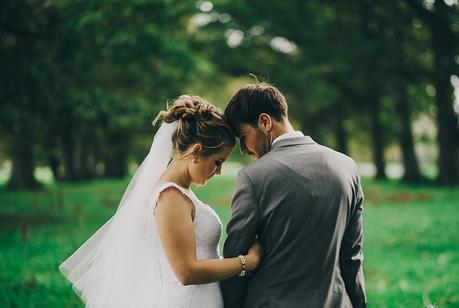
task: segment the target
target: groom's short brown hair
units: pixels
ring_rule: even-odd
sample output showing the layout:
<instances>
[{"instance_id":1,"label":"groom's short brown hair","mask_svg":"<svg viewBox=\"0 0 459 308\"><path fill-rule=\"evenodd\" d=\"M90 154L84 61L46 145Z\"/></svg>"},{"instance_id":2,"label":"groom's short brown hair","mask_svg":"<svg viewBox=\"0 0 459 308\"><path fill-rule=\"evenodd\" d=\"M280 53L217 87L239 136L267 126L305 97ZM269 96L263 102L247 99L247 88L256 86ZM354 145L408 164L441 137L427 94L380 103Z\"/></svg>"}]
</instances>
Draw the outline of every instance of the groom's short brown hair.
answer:
<instances>
[{"instance_id":1,"label":"groom's short brown hair","mask_svg":"<svg viewBox=\"0 0 459 308\"><path fill-rule=\"evenodd\" d=\"M224 115L227 122L235 133L238 135L237 127L241 124L249 124L253 126L257 125L259 114L264 113L268 114L278 121L287 116L287 104L284 96L276 87L266 83L260 83L258 84L250 84L239 90L232 98L226 107Z\"/></svg>"}]
</instances>

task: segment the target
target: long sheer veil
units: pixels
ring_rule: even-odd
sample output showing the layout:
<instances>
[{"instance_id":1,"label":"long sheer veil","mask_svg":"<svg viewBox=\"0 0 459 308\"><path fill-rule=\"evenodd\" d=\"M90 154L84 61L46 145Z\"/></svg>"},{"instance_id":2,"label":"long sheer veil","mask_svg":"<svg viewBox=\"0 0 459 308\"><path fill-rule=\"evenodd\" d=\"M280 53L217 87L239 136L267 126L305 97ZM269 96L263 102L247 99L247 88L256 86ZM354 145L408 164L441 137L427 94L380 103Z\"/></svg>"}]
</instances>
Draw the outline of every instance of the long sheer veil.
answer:
<instances>
[{"instance_id":1,"label":"long sheer veil","mask_svg":"<svg viewBox=\"0 0 459 308\"><path fill-rule=\"evenodd\" d=\"M129 184L122 198L115 214L92 236L64 262L59 267L60 271L73 285L75 291L85 303L87 307L155 307L158 300L161 287L161 273L157 251L149 234L148 221L152 208L150 203L153 192L161 176L165 171L172 155L172 135L177 129L177 122L163 123L154 138L150 151L136 172Z\"/></svg>"}]
</instances>

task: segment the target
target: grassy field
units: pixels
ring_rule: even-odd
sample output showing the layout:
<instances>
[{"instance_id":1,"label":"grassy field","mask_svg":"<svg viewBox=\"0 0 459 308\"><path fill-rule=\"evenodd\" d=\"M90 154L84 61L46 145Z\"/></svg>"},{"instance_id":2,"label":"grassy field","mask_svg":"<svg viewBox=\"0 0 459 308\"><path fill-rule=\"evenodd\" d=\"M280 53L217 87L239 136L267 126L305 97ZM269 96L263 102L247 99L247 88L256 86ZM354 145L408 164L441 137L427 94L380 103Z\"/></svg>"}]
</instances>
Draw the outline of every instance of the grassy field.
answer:
<instances>
[{"instance_id":1,"label":"grassy field","mask_svg":"<svg viewBox=\"0 0 459 308\"><path fill-rule=\"evenodd\" d=\"M376 183L370 180L364 180L364 189L366 197L365 222L365 268L368 298L370 307L424 307L431 305L438 307L459 307L459 189L443 189L427 186L405 186L395 182ZM59 264L100 226L114 211L128 180L112 181L105 180L79 184L51 186L45 192L6 192L0 186L0 307L82 307L81 303L57 268ZM212 181L205 187L194 189L200 198L214 207L225 223L230 215L229 204L235 178L223 176Z\"/></svg>"}]
</instances>

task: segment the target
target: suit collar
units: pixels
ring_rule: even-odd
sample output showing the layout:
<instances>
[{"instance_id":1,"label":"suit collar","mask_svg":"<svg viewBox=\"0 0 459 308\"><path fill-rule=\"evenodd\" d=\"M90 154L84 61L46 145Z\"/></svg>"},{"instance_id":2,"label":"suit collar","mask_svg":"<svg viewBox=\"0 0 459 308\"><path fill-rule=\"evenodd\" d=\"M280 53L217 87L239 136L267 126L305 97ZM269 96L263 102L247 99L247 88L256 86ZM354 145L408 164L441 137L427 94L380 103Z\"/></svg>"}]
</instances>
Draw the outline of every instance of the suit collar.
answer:
<instances>
[{"instance_id":1,"label":"suit collar","mask_svg":"<svg viewBox=\"0 0 459 308\"><path fill-rule=\"evenodd\" d=\"M277 142L272 145L271 151L278 148L282 147L298 145L317 144L310 136L300 136L302 137L298 137L283 139Z\"/></svg>"}]
</instances>

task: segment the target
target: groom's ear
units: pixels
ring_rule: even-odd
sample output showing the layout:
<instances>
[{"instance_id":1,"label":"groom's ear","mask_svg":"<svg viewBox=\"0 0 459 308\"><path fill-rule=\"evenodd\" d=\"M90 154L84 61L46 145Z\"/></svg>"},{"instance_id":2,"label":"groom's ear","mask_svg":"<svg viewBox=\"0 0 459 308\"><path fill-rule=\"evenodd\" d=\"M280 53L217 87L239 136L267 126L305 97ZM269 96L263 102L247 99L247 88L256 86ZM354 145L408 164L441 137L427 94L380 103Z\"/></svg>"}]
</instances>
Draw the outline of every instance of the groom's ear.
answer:
<instances>
[{"instance_id":1,"label":"groom's ear","mask_svg":"<svg viewBox=\"0 0 459 308\"><path fill-rule=\"evenodd\" d=\"M258 121L258 128L263 131L265 132L269 132L272 130L273 126L273 122L271 116L265 113L261 113L259 116Z\"/></svg>"}]
</instances>

